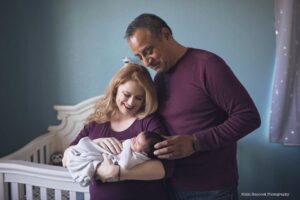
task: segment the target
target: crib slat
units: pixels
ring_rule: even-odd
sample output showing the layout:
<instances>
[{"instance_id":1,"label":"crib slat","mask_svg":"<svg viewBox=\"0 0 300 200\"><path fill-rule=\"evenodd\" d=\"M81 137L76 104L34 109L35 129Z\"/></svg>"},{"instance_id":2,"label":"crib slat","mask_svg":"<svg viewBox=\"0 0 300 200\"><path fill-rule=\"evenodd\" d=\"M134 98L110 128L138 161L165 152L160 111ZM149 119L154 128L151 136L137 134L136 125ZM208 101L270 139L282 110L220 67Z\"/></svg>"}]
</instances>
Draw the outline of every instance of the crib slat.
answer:
<instances>
[{"instance_id":1,"label":"crib slat","mask_svg":"<svg viewBox=\"0 0 300 200\"><path fill-rule=\"evenodd\" d=\"M50 163L50 154L49 156L50 148L48 144L45 148L46 164Z\"/></svg>"},{"instance_id":2,"label":"crib slat","mask_svg":"<svg viewBox=\"0 0 300 200\"><path fill-rule=\"evenodd\" d=\"M90 200L90 194L88 193L84 193L84 200Z\"/></svg>"},{"instance_id":3,"label":"crib slat","mask_svg":"<svg viewBox=\"0 0 300 200\"><path fill-rule=\"evenodd\" d=\"M41 187L40 188L40 196L41 200L47 200L47 188Z\"/></svg>"},{"instance_id":4,"label":"crib slat","mask_svg":"<svg viewBox=\"0 0 300 200\"><path fill-rule=\"evenodd\" d=\"M70 200L76 200L76 192L71 191L69 192L70 198Z\"/></svg>"},{"instance_id":5,"label":"crib slat","mask_svg":"<svg viewBox=\"0 0 300 200\"><path fill-rule=\"evenodd\" d=\"M40 152L40 163L45 163L44 152L44 148L41 148L39 152Z\"/></svg>"},{"instance_id":6,"label":"crib slat","mask_svg":"<svg viewBox=\"0 0 300 200\"><path fill-rule=\"evenodd\" d=\"M8 186L9 184L4 181L4 174L0 173L0 199L8 199L9 194L8 193Z\"/></svg>"},{"instance_id":7,"label":"crib slat","mask_svg":"<svg viewBox=\"0 0 300 200\"><path fill-rule=\"evenodd\" d=\"M19 200L19 190L18 183L11 183L11 194L12 200Z\"/></svg>"},{"instance_id":8,"label":"crib slat","mask_svg":"<svg viewBox=\"0 0 300 200\"><path fill-rule=\"evenodd\" d=\"M26 185L26 200L32 200L33 198L32 185Z\"/></svg>"},{"instance_id":9,"label":"crib slat","mask_svg":"<svg viewBox=\"0 0 300 200\"><path fill-rule=\"evenodd\" d=\"M34 163L38 163L38 151L34 153L33 156L33 161Z\"/></svg>"},{"instance_id":10,"label":"crib slat","mask_svg":"<svg viewBox=\"0 0 300 200\"><path fill-rule=\"evenodd\" d=\"M61 200L62 198L62 194L61 190L55 189L55 200Z\"/></svg>"}]
</instances>

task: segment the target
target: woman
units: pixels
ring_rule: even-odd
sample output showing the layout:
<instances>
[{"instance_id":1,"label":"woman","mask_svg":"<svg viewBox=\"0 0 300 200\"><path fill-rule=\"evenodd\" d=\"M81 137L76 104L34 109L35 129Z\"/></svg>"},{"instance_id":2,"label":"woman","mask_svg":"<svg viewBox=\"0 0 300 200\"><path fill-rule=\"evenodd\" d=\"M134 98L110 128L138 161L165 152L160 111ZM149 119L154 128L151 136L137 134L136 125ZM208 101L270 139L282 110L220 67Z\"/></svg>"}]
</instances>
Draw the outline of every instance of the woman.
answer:
<instances>
[{"instance_id":1,"label":"woman","mask_svg":"<svg viewBox=\"0 0 300 200\"><path fill-rule=\"evenodd\" d=\"M71 145L76 145L82 137L88 137L101 146L112 153L116 154L120 153L122 149L122 143L118 140L124 140L134 137L143 131L153 131L162 134L166 133L158 118L153 114L157 108L157 101L155 89L150 75L146 68L142 66L134 64L128 64L120 69L112 79L103 97L97 102L95 112L88 117L88 122ZM164 181L161 179L165 177L165 171L162 162L158 160L151 160L136 166L129 170L121 170L119 166L114 165L113 167L105 168L106 172L103 171L102 165L110 161L106 159L98 168L94 177L99 177L102 181L94 179L90 187L91 200L114 199L159 199L163 200L168 199L167 192L164 186ZM118 182L109 182L107 176L104 183L105 172L110 175L112 180L118 179Z\"/></svg>"}]
</instances>

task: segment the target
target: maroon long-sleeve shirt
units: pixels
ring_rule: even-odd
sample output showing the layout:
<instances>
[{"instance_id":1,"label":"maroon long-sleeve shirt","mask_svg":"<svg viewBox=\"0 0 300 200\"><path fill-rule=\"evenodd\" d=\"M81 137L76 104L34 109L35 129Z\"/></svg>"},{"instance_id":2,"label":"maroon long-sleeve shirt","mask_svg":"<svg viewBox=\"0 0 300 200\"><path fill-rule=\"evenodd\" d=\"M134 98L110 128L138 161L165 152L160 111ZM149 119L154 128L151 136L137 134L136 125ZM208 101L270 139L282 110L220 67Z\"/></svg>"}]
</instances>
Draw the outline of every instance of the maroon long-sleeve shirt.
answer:
<instances>
[{"instance_id":1,"label":"maroon long-sleeve shirt","mask_svg":"<svg viewBox=\"0 0 300 200\"><path fill-rule=\"evenodd\" d=\"M130 180L126 181L114 182L109 182L103 183L97 180L93 180L92 184L90 186L90 192L91 200L132 200L136 199L155 200L165 200L169 199L163 180L145 181ZM140 132L145 131L154 131L158 133L164 133L165 130L159 119L155 115L151 115L145 118L136 120L130 127L123 131L117 132L112 130L111 126L109 122L99 124L95 122L91 122L84 127L70 145L76 145L82 137L88 137L91 139L95 139L103 137L114 137L119 140L125 140L137 136ZM172 162L163 162L164 165L172 172Z\"/></svg>"},{"instance_id":2,"label":"maroon long-sleeve shirt","mask_svg":"<svg viewBox=\"0 0 300 200\"><path fill-rule=\"evenodd\" d=\"M237 140L241 138L255 129L260 126L260 116L251 98L245 89L222 59L215 54L202 50L189 48L183 57L166 73L160 73L156 75L155 80L159 98L159 112L163 118L167 129L171 135L195 134L200 144L201 151L185 158L176 160L175 169L171 182L175 188L192 191L199 191L212 190L235 186L238 184L238 175L236 155Z\"/></svg>"}]
</instances>

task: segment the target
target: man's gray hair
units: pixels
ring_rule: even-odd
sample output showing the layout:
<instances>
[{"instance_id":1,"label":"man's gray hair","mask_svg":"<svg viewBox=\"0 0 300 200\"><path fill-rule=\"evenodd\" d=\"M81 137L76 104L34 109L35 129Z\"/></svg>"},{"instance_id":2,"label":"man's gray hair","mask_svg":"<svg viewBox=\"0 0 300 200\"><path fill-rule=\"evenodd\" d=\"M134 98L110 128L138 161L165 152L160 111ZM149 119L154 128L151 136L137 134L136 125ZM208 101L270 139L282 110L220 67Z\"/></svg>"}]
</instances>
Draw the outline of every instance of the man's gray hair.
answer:
<instances>
[{"instance_id":1,"label":"man's gray hair","mask_svg":"<svg viewBox=\"0 0 300 200\"><path fill-rule=\"evenodd\" d=\"M152 34L158 37L161 36L161 29L163 28L167 28L170 32L171 36L172 35L172 31L171 29L165 21L159 17L153 14L145 13L144 13L136 17L128 26L125 35L125 39L127 39L127 40L134 35L135 31L140 28L144 28L149 30Z\"/></svg>"}]
</instances>

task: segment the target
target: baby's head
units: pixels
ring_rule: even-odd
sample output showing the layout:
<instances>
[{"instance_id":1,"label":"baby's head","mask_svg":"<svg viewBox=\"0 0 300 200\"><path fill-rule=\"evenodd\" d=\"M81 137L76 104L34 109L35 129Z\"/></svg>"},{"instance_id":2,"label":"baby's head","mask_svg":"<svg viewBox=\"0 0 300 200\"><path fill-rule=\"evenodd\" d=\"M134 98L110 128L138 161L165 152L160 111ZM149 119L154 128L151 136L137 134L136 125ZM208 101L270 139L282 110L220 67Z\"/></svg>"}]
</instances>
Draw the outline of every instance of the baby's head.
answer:
<instances>
[{"instance_id":1,"label":"baby's head","mask_svg":"<svg viewBox=\"0 0 300 200\"><path fill-rule=\"evenodd\" d=\"M146 131L140 133L135 137L131 139L131 149L135 152L143 153L144 154L150 158L152 159L157 158L153 153L155 150L154 146L155 144L164 140L166 139L161 135L155 132Z\"/></svg>"}]
</instances>

